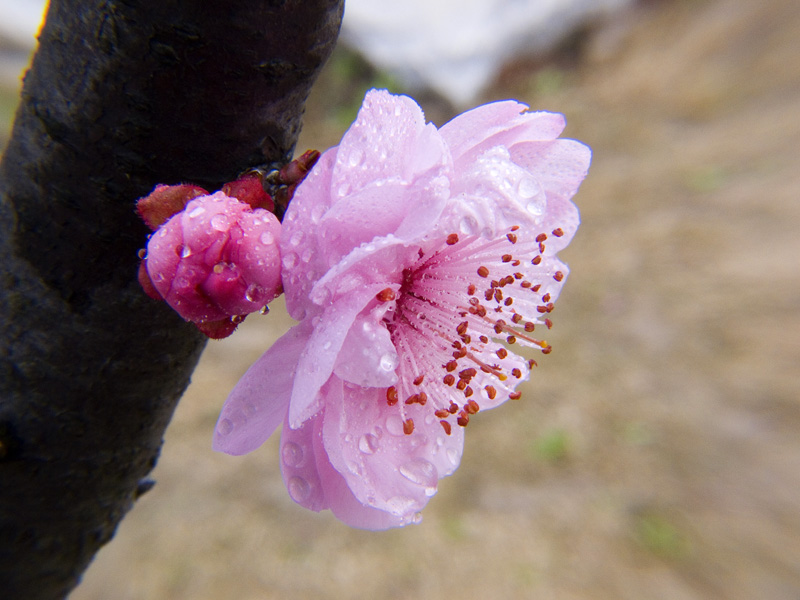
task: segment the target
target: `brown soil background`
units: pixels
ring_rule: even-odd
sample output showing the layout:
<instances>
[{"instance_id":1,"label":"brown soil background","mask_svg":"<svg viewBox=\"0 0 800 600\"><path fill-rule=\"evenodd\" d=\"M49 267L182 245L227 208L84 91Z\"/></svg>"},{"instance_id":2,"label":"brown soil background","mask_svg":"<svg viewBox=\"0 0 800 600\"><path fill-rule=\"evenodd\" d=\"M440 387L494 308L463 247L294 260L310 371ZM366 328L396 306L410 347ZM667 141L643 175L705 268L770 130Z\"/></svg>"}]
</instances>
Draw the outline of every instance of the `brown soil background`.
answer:
<instances>
[{"instance_id":1,"label":"brown soil background","mask_svg":"<svg viewBox=\"0 0 800 600\"><path fill-rule=\"evenodd\" d=\"M550 340L555 348L524 389L523 399L472 419L461 470L442 482L420 525L379 533L348 529L328 513L314 514L291 503L280 478L276 438L250 456L235 458L210 451L211 432L222 402L245 368L291 324L279 306L267 317L251 318L230 340L210 344L171 425L154 476L158 483L124 520L115 539L101 551L71 600L350 599L528 598L545 599L800 599L800 236L800 4L793 0L677 0L644 4L588 34L550 62L510 66L484 101L516 96L536 108L566 113L568 136L586 141L594 150L593 168L577 197L584 221L573 244L562 255L573 270L556 310ZM386 82L340 50L331 62L311 100L301 148L335 145L368 84ZM430 118L440 124L451 115L441 102L422 102Z\"/></svg>"}]
</instances>

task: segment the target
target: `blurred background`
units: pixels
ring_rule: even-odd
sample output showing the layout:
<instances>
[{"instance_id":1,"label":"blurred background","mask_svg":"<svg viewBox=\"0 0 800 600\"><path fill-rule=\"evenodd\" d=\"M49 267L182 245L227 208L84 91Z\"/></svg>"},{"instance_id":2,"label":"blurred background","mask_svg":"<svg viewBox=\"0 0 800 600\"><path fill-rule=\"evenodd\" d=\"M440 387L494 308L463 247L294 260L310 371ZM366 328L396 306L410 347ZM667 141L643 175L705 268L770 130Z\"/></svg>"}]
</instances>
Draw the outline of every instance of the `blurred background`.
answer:
<instances>
[{"instance_id":1,"label":"blurred background","mask_svg":"<svg viewBox=\"0 0 800 600\"><path fill-rule=\"evenodd\" d=\"M593 146L593 166L576 198L584 223L563 256L573 270L553 315L555 325L548 339L555 347L523 389L523 400L480 415L470 423L461 469L441 482L419 525L380 533L348 529L327 512L312 514L291 502L279 474L276 436L248 457L230 457L210 451L211 433L223 400L245 369L291 324L278 301L268 317L252 316L231 339L210 343L168 430L153 489L140 500L90 568L72 600L182 600L303 598L440 599L792 599L800 598L800 164L800 4L794 0L654 0L603 3L603 10L549 14L562 24L560 36L543 46L535 42L546 34L529 22L524 32L498 29L486 38L502 41L488 68L465 74L461 90L457 68L437 86L410 58L403 69L388 63L358 37L376 26L366 12L367 29L350 24L310 99L299 150L334 146L355 115L365 90L375 86L415 95L431 120L440 125L467 106L509 97L567 115L566 135ZM3 29L0 109L5 137L29 47ZM434 35L420 27L419 39ZM558 4L539 0L541 9Z\"/></svg>"}]
</instances>

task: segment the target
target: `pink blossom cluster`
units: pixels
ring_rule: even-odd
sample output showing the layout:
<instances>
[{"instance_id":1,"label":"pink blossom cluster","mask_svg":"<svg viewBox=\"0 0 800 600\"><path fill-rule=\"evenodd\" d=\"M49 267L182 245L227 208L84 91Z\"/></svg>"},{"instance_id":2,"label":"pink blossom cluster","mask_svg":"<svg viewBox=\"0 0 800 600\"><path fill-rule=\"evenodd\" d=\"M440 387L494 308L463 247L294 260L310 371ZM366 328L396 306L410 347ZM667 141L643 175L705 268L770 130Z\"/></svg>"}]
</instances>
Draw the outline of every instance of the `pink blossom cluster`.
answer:
<instances>
[{"instance_id":1,"label":"pink blossom cluster","mask_svg":"<svg viewBox=\"0 0 800 600\"><path fill-rule=\"evenodd\" d=\"M580 142L558 138L566 123L560 114L528 111L528 106L512 101L490 103L458 116L439 129L425 121L422 111L412 99L374 90L368 93L356 120L337 147L327 150L294 195L278 237L287 310L298 322L251 367L226 400L214 433L214 449L237 455L255 450L282 424L280 448L282 474L292 499L311 510L330 509L339 519L357 528L382 529L419 521L420 511L437 491L439 480L455 471L461 459L465 428L475 414L521 396L518 387L536 363L520 350L548 353L551 347L541 336L569 270L555 255L571 241L580 221L572 199L589 168L590 150ZM187 239L204 239L191 203L164 242L176 254L202 252L204 266L224 264L202 291L255 284L273 294L278 284L257 279L257 261L273 266L276 254L260 254L263 233L250 233L261 216L247 217L216 194L204 206L203 228L215 229L215 218L226 216L227 241L237 256L202 242L196 249ZM228 264L235 264L243 283L229 283ZM183 264L166 253L164 270ZM168 299L178 285L175 276L169 289L159 293ZM198 306L199 317L217 318ZM247 307L232 304L224 310L235 312Z\"/></svg>"}]
</instances>

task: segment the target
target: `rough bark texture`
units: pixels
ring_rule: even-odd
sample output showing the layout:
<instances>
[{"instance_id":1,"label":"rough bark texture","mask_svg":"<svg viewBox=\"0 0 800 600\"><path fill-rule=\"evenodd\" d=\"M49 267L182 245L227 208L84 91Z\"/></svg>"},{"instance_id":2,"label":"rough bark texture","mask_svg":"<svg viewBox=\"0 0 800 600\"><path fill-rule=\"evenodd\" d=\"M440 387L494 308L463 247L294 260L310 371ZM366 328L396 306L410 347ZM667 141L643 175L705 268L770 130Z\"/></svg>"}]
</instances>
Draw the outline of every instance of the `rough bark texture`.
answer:
<instances>
[{"instance_id":1,"label":"rough bark texture","mask_svg":"<svg viewBox=\"0 0 800 600\"><path fill-rule=\"evenodd\" d=\"M160 183L194 182L215 189L247 167L289 156L296 140L304 102L312 82L336 41L343 0L107 0L53 0L32 66L25 79L22 102L0 170L0 403L0 597L32 600L62 598L73 588L98 548L111 538L119 521L138 496L152 484L145 478L157 460L164 430L203 347L203 337L165 306L144 296L136 280L137 250L144 245L147 231L133 211L134 201Z\"/></svg>"}]
</instances>

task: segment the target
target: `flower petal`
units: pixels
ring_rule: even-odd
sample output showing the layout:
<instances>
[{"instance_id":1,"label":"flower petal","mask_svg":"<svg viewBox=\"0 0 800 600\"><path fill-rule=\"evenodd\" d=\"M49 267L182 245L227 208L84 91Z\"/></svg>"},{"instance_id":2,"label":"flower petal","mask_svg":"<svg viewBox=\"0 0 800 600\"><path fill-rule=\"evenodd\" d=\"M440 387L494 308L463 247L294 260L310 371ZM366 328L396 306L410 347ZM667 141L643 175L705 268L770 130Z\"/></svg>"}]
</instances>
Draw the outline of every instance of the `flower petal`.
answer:
<instances>
[{"instance_id":1,"label":"flower petal","mask_svg":"<svg viewBox=\"0 0 800 600\"><path fill-rule=\"evenodd\" d=\"M327 462L327 458L316 441L320 436L320 428L322 424L322 412L320 414L308 420L299 428L291 428L287 418L282 430L280 447L281 469L284 481L290 496L295 502L311 510L318 511L328 508L325 488L326 482L320 475L318 464Z\"/></svg>"},{"instance_id":2,"label":"flower petal","mask_svg":"<svg viewBox=\"0 0 800 600\"><path fill-rule=\"evenodd\" d=\"M513 101L504 101L481 106L456 117L438 130L447 143L456 166L460 168L463 163L471 161L476 156L492 147L499 145L509 147L522 140L551 140L557 138L564 128L566 123L563 115L544 111L527 112L529 106Z\"/></svg>"},{"instance_id":3,"label":"flower petal","mask_svg":"<svg viewBox=\"0 0 800 600\"><path fill-rule=\"evenodd\" d=\"M337 377L350 383L366 387L387 387L394 384L397 380L396 368L398 363L398 356L388 331L382 320L384 311L378 310L357 316L349 331L337 359L334 371Z\"/></svg>"},{"instance_id":4,"label":"flower petal","mask_svg":"<svg viewBox=\"0 0 800 600\"><path fill-rule=\"evenodd\" d=\"M319 393L321 388L331 375L339 353L357 316L384 286L374 284L355 289L324 309L322 313L305 321L312 324L313 330L304 349L297 360L297 372L292 390L289 411L289 422L293 428L298 428L324 405Z\"/></svg>"},{"instance_id":5,"label":"flower petal","mask_svg":"<svg viewBox=\"0 0 800 600\"><path fill-rule=\"evenodd\" d=\"M306 345L311 333L310 323L304 322L292 328L256 361L239 381L225 402L216 426L213 441L213 449L237 456L255 449L268 439L287 414L298 357Z\"/></svg>"},{"instance_id":6,"label":"flower petal","mask_svg":"<svg viewBox=\"0 0 800 600\"><path fill-rule=\"evenodd\" d=\"M419 405L405 406L406 417L414 420L415 426L413 435L405 435L399 406L389 406L386 401L386 390L381 388L364 388L345 383L343 396L326 397L323 438L326 451L332 465L345 479L350 490L361 503L392 514L409 523L436 492L439 479L453 472L459 463L463 448L463 430L456 427L448 437L430 411Z\"/></svg>"}]
</instances>

